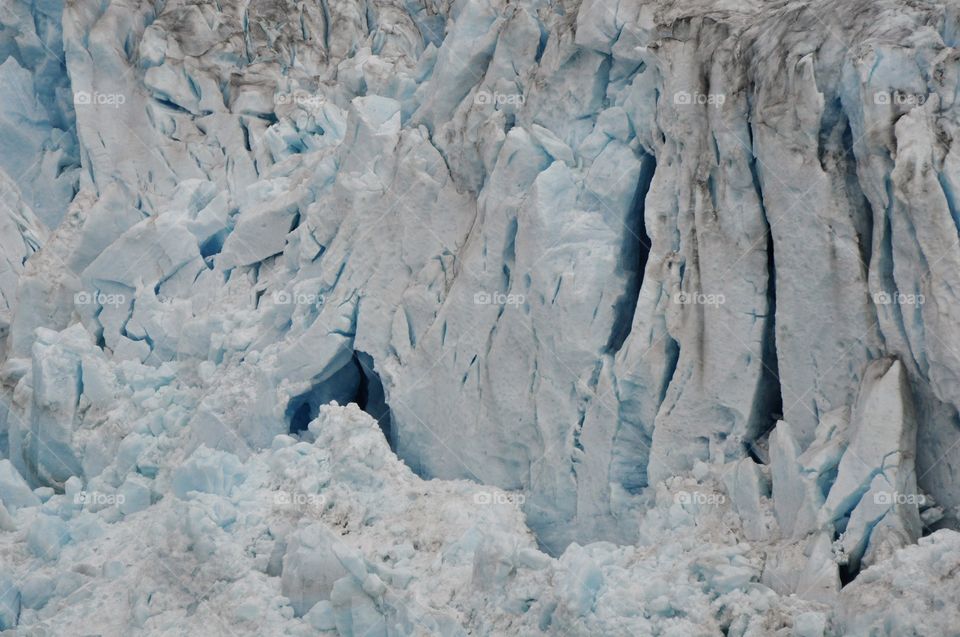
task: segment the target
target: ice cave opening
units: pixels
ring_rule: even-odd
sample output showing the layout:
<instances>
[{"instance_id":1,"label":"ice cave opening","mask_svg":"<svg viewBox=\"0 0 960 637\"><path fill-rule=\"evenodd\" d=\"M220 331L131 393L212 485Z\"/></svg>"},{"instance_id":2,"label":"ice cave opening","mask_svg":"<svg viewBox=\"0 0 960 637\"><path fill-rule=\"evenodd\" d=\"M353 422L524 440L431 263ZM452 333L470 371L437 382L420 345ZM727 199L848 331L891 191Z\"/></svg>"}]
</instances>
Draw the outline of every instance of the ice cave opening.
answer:
<instances>
[{"instance_id":1,"label":"ice cave opening","mask_svg":"<svg viewBox=\"0 0 960 637\"><path fill-rule=\"evenodd\" d=\"M355 351L349 362L331 375L312 384L308 390L290 399L285 414L290 434L299 434L307 429L310 422L316 418L321 405L328 404L334 401L341 405L355 403L376 420L388 442L393 447L391 414L382 382L379 375L375 370L374 361L370 355L361 351Z\"/></svg>"}]
</instances>

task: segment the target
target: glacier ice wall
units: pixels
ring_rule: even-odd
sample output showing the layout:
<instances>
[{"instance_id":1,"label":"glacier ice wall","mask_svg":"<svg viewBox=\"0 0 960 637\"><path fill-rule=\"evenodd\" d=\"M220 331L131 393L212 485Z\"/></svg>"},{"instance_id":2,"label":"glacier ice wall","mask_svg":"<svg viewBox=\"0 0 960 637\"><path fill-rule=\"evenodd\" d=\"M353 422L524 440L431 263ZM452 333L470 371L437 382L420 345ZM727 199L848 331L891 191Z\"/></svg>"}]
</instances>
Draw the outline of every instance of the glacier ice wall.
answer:
<instances>
[{"instance_id":1,"label":"glacier ice wall","mask_svg":"<svg viewBox=\"0 0 960 637\"><path fill-rule=\"evenodd\" d=\"M939 526L956 526L960 459L960 333L954 292L960 267L955 152L958 12L953 5L889 0L831 3L433 0L149 2L16 0L0 12L0 86L22 99L2 101L0 312L3 390L0 449L29 486L65 493L72 477L141 499L152 480L177 482L167 469L209 449L251 463L281 435L302 432L328 402L358 402L377 417L393 451L421 478L463 479L521 492L526 521L544 550L574 561L581 544L602 540L633 545L661 482L707 464L731 468L722 479L751 540L790 541L812 566L797 576L793 557L736 573L779 591L834 598L841 581ZM33 545L44 547L57 531L40 524ZM889 493L938 505L882 500ZM325 544L319 531L295 542Z\"/></svg>"},{"instance_id":2,"label":"glacier ice wall","mask_svg":"<svg viewBox=\"0 0 960 637\"><path fill-rule=\"evenodd\" d=\"M63 218L67 206L77 192L80 163L73 108L74 99L64 51L61 17L64 3L60 1L9 0L0 10L0 88L4 96L0 109L0 120L4 133L0 146L0 168L5 182L3 188L6 207L21 197L45 225L54 226Z\"/></svg>"},{"instance_id":3,"label":"glacier ice wall","mask_svg":"<svg viewBox=\"0 0 960 637\"><path fill-rule=\"evenodd\" d=\"M955 324L949 302L958 255L953 203L951 10L894 3L864 3L852 22L827 3L734 11L682 3L558 6L469 2L413 9L394 3L343 4L341 8L272 4L72 4L64 8L62 46L74 95L83 187L52 240L58 254L41 256L21 284L22 308L11 320L10 356L29 357L35 327L66 328L74 312L112 358L185 363L211 357L263 390L225 397L203 410L216 423L198 437L232 447L261 446L283 429L278 417L294 399L332 382L350 399L348 368L359 351L383 383L392 418L390 437L399 455L423 476L470 478L530 493L526 514L546 545L559 549L572 539L629 538L633 497L644 487L702 460L731 461L754 452L781 413L806 446L822 414L851 403L868 362L890 354L904 361L920 411L918 469L922 486L952 506L956 438ZM442 423L451 412L463 415L455 428ZM53 71L33 74L53 84Z\"/></svg>"}]
</instances>

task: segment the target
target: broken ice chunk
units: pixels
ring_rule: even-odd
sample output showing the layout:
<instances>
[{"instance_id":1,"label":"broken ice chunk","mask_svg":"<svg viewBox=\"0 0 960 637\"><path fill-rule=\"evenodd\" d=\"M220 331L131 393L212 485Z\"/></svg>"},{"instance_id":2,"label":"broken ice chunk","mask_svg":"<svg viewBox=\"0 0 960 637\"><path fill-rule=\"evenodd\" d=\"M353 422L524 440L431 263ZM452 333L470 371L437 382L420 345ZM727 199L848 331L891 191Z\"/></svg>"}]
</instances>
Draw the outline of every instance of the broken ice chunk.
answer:
<instances>
[{"instance_id":1,"label":"broken ice chunk","mask_svg":"<svg viewBox=\"0 0 960 637\"><path fill-rule=\"evenodd\" d=\"M769 539L769 529L767 525L767 515L761 503L761 497L770 495L770 485L768 477L764 475L759 466L750 458L745 458L730 464L723 474L723 480L732 503L743 523L744 535L750 540Z\"/></svg>"},{"instance_id":2,"label":"broken ice chunk","mask_svg":"<svg viewBox=\"0 0 960 637\"><path fill-rule=\"evenodd\" d=\"M790 425L784 421L780 421L770 436L770 453L772 472L772 487L775 513L784 538L799 538L815 530L818 503L815 491L816 487L811 475L807 474L799 462L800 450Z\"/></svg>"},{"instance_id":3,"label":"broken ice chunk","mask_svg":"<svg viewBox=\"0 0 960 637\"><path fill-rule=\"evenodd\" d=\"M27 546L35 556L45 560L55 560L60 556L61 547L69 541L71 535L66 525L60 518L45 514L40 514L34 520L27 534Z\"/></svg>"},{"instance_id":4,"label":"broken ice chunk","mask_svg":"<svg viewBox=\"0 0 960 637\"><path fill-rule=\"evenodd\" d=\"M349 572L335 549L336 539L326 528L319 524L312 524L293 533L289 540L287 550L284 557L281 587L283 594L289 598L297 616L303 616L320 601L329 600L335 583L342 578L348 576Z\"/></svg>"},{"instance_id":5,"label":"broken ice chunk","mask_svg":"<svg viewBox=\"0 0 960 637\"><path fill-rule=\"evenodd\" d=\"M200 446L185 463L173 472L172 487L176 496L182 499L188 499L190 492L202 492L228 496L235 486L243 482L246 476L244 467L237 457L232 454L210 449L205 446Z\"/></svg>"},{"instance_id":6,"label":"broken ice chunk","mask_svg":"<svg viewBox=\"0 0 960 637\"><path fill-rule=\"evenodd\" d=\"M886 554L919 538L921 528L914 462L916 437L916 422L908 382L901 362L891 359L882 359L873 362L865 372L853 413L850 442L840 462L837 477L829 493L824 509L825 517L841 524L848 517L842 543L850 558L853 570L858 569L861 557L868 554L867 565L876 554Z\"/></svg>"},{"instance_id":7,"label":"broken ice chunk","mask_svg":"<svg viewBox=\"0 0 960 637\"><path fill-rule=\"evenodd\" d=\"M8 459L0 459L0 501L11 513L15 513L18 508L38 506L40 501L20 474Z\"/></svg>"},{"instance_id":8,"label":"broken ice chunk","mask_svg":"<svg viewBox=\"0 0 960 637\"><path fill-rule=\"evenodd\" d=\"M118 507L121 513L126 516L143 510L150 506L151 502L151 494L150 483L146 479L132 474L123 484L120 488L118 494Z\"/></svg>"},{"instance_id":9,"label":"broken ice chunk","mask_svg":"<svg viewBox=\"0 0 960 637\"><path fill-rule=\"evenodd\" d=\"M3 573L0 573L0 630L6 630L16 627L20 615L21 605L21 594L14 581L11 577Z\"/></svg>"}]
</instances>

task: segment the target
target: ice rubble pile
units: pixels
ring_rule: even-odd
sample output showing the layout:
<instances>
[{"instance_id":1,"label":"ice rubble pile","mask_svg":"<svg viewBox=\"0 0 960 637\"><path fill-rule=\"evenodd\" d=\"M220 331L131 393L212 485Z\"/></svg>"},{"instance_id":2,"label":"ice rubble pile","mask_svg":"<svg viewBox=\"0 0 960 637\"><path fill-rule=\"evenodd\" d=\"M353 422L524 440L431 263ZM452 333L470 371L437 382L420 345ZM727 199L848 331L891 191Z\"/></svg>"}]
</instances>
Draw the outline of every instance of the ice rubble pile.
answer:
<instances>
[{"instance_id":1,"label":"ice rubble pile","mask_svg":"<svg viewBox=\"0 0 960 637\"><path fill-rule=\"evenodd\" d=\"M20 626L60 634L70 625L101 634L181 632L201 626L211 634L416 634L535 634L718 634L723 626L733 634L824 634L828 606L784 596L758 582L764 567L764 550L743 541L738 518L727 505L708 466L698 465L699 478L674 478L656 488L655 507L643 523L639 546L617 547L608 543L573 545L557 560L539 551L516 506L516 495L464 481L423 481L394 457L373 419L353 407L323 407L304 442L283 434L243 463L235 455L203 446L151 480L150 460L136 449L149 434L139 435L117 458L136 467L114 489L109 474L85 484L70 477L62 494L31 491L6 462L0 465L0 480L14 512L3 517L11 533L26 537L8 547L24 570L4 576L5 583L17 582L6 602L4 618L19 617ZM911 571L913 590L927 582L926 603L960 557L955 534L942 530L909 551L928 549L917 561L939 559L936 569ZM843 634L869 634L863 617L855 617ZM931 617L940 623L952 621L949 604ZM878 627L886 620L888 608L872 609ZM143 368L134 383L156 381ZM166 399L176 405L184 398L171 388ZM904 585L884 578L863 586ZM156 418L166 409L153 395L153 411Z\"/></svg>"},{"instance_id":2,"label":"ice rubble pile","mask_svg":"<svg viewBox=\"0 0 960 637\"><path fill-rule=\"evenodd\" d=\"M434 0L153 2L13 0L0 8L0 80L10 98L0 108L0 381L0 528L0 626L56 635L78 624L104 634L222 629L223 633L478 634L872 634L910 622L923 635L956 623L949 573L960 559L956 532L931 529L957 522L958 284L956 111L958 11L952 6L895 0L830 3ZM380 424L352 409L322 404L359 402ZM876 593L899 594L897 605L876 604Z\"/></svg>"}]
</instances>

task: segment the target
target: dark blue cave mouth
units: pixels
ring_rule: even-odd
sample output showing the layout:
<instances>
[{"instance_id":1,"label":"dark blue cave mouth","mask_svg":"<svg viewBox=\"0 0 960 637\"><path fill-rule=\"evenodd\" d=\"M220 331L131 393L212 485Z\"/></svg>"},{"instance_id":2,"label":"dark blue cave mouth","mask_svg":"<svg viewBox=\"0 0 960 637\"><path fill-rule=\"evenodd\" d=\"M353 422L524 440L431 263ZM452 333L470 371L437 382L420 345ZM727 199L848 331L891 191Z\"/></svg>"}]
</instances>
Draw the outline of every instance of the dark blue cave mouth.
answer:
<instances>
[{"instance_id":1,"label":"dark blue cave mouth","mask_svg":"<svg viewBox=\"0 0 960 637\"><path fill-rule=\"evenodd\" d=\"M320 382L315 383L309 390L292 398L288 404L285 415L290 434L298 435L307 430L309 425L317 416L320 406L334 401L342 405L354 403L376 420L389 443L393 446L391 414L381 379L374 369L374 359L364 352L355 351L350 361L331 376Z\"/></svg>"}]
</instances>

